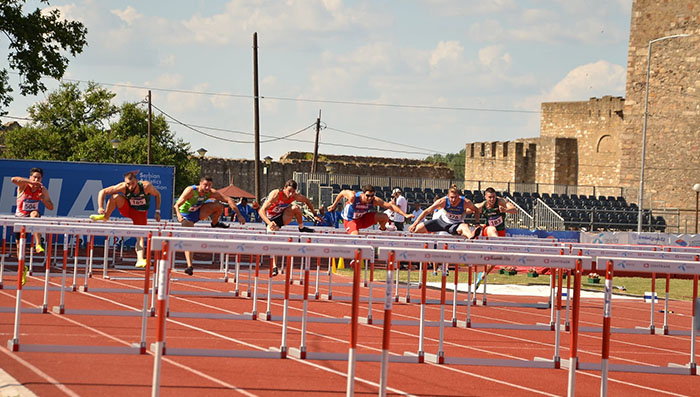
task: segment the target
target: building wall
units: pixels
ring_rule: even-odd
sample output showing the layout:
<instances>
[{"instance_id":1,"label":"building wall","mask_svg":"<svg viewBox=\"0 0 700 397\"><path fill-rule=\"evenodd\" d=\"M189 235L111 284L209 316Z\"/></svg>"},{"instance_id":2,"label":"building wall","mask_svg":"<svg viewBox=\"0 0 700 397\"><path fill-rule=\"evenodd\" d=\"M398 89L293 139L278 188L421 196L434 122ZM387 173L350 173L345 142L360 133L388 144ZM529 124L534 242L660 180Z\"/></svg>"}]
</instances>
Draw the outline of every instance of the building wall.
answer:
<instances>
[{"instance_id":1,"label":"building wall","mask_svg":"<svg viewBox=\"0 0 700 397\"><path fill-rule=\"evenodd\" d=\"M578 144L576 150L566 149L560 154L568 152L577 157L566 160L577 163L577 172L575 177L559 178L573 183L568 184L607 186L617 186L619 182L620 135L622 130L624 120L623 111L625 99L619 97L605 96L601 98L592 98L587 101L543 103L540 130L541 137L575 138ZM563 161L561 157L556 162Z\"/></svg>"},{"instance_id":2,"label":"building wall","mask_svg":"<svg viewBox=\"0 0 700 397\"><path fill-rule=\"evenodd\" d=\"M316 168L321 172L327 172L337 174L366 175L425 178L448 179L454 178L454 173L452 169L442 165L413 160L392 159L390 164L365 158L358 158L354 159L350 156L342 156L345 161L319 161ZM253 194L255 193L255 161L251 160L205 157L199 160L202 175L210 175L213 179L213 188L223 188L231 183ZM293 172L309 172L311 168L311 161L297 159L301 156L294 155L290 156L285 155L280 161L273 161L268 168L267 174L264 174L264 166L261 166L261 194L266 195L270 190L283 186L285 181L293 178ZM330 159L334 156L321 155L321 158Z\"/></svg>"},{"instance_id":3,"label":"building wall","mask_svg":"<svg viewBox=\"0 0 700 397\"><path fill-rule=\"evenodd\" d=\"M652 203L656 208L662 205L694 211L695 195L691 188L693 184L700 182L700 71L700 3L696 0L635 0L632 6L631 25L626 82L625 121L621 137L621 155L620 174L621 184L627 188L628 200L637 201L641 162L641 148L644 114L644 103L649 40L674 34L689 33L693 36L664 40L653 44L650 68L645 178L645 207Z\"/></svg>"}]
</instances>

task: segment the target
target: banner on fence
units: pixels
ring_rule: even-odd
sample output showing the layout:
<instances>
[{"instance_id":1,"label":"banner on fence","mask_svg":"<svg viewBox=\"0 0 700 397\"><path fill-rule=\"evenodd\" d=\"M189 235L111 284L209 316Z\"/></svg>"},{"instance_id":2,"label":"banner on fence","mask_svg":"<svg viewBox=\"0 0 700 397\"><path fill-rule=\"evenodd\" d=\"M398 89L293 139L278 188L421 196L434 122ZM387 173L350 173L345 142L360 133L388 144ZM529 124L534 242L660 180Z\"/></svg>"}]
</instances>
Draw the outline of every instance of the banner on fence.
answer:
<instances>
[{"instance_id":1,"label":"banner on fence","mask_svg":"<svg viewBox=\"0 0 700 397\"><path fill-rule=\"evenodd\" d=\"M580 242L580 232L576 231L553 231L539 230L517 229L506 229L506 236L535 236L539 238L549 238L556 239L563 242Z\"/></svg>"},{"instance_id":2,"label":"banner on fence","mask_svg":"<svg viewBox=\"0 0 700 397\"><path fill-rule=\"evenodd\" d=\"M29 177L30 168L38 167L43 169L43 184L47 189L54 205L54 210L50 211L40 206L45 216L55 216L86 217L95 212L98 207L98 194L101 189L124 181L124 173L138 170L137 179L151 182L159 191L162 199L161 208L164 218L169 218L173 203L174 166L167 166L70 162L29 160L10 160L0 159L0 174L2 178L2 186L0 192L0 214L13 214L16 206L16 185L11 182L12 176ZM148 213L148 218L153 218L155 210L155 200L152 200ZM121 216L115 209L113 216Z\"/></svg>"},{"instance_id":3,"label":"banner on fence","mask_svg":"<svg viewBox=\"0 0 700 397\"><path fill-rule=\"evenodd\" d=\"M700 235L686 234L676 234L654 233L644 232L646 233L626 232L596 232L592 233L581 233L581 243L606 244L622 244L645 245L661 245L686 246L700 246Z\"/></svg>"}]
</instances>

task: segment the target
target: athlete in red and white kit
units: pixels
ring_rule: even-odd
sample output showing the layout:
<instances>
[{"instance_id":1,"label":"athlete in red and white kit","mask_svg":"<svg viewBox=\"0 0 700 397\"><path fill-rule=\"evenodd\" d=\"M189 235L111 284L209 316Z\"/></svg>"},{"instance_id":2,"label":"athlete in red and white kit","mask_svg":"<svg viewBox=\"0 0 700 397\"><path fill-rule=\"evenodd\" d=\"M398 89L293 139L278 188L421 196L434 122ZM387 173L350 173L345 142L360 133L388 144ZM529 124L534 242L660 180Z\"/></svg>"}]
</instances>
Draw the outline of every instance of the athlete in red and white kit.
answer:
<instances>
[{"instance_id":1,"label":"athlete in red and white kit","mask_svg":"<svg viewBox=\"0 0 700 397\"><path fill-rule=\"evenodd\" d=\"M18 186L17 191L16 209L15 216L20 217L28 217L37 218L41 216L39 209L39 204L43 203L48 210L53 210L54 206L51 200L47 189L42 185L43 171L41 168L31 168L29 178L24 178L17 176L12 178L11 181ZM36 252L45 252L41 242L39 234L35 232L34 237Z\"/></svg>"}]
</instances>

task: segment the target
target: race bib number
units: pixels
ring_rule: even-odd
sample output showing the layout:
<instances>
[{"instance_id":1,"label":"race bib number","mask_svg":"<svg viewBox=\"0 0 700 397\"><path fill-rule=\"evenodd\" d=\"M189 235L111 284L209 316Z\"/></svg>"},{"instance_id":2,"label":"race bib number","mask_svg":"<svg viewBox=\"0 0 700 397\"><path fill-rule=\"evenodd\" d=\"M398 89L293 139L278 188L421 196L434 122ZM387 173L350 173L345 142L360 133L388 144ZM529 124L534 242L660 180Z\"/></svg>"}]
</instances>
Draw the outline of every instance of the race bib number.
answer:
<instances>
[{"instance_id":1,"label":"race bib number","mask_svg":"<svg viewBox=\"0 0 700 397\"><path fill-rule=\"evenodd\" d=\"M189 212L195 212L202 206L200 205L194 205L196 206L192 206L189 208Z\"/></svg>"},{"instance_id":2,"label":"race bib number","mask_svg":"<svg viewBox=\"0 0 700 397\"><path fill-rule=\"evenodd\" d=\"M459 221L462 219L461 215L458 215L450 213L446 213L447 218L454 221Z\"/></svg>"},{"instance_id":3,"label":"race bib number","mask_svg":"<svg viewBox=\"0 0 700 397\"><path fill-rule=\"evenodd\" d=\"M33 211L38 210L39 204L39 202L37 201L24 201L22 206L22 210L25 211Z\"/></svg>"},{"instance_id":4,"label":"race bib number","mask_svg":"<svg viewBox=\"0 0 700 397\"><path fill-rule=\"evenodd\" d=\"M133 197L129 199L129 201L131 206L142 206L146 205L146 198L144 197Z\"/></svg>"},{"instance_id":5,"label":"race bib number","mask_svg":"<svg viewBox=\"0 0 700 397\"><path fill-rule=\"evenodd\" d=\"M500 217L490 218L489 217L488 222L489 226L497 227L503 223L503 218L499 216Z\"/></svg>"}]
</instances>

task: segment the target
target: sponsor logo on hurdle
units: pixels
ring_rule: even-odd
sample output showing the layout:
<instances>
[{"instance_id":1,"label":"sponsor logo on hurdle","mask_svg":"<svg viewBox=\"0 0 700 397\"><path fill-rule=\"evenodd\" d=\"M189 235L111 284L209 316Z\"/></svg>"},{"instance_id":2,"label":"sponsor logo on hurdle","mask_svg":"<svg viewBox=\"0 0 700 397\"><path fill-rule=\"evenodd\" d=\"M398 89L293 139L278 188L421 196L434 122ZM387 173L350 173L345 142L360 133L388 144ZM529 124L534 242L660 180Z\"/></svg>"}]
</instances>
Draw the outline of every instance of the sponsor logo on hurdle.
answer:
<instances>
[{"instance_id":1,"label":"sponsor logo on hurdle","mask_svg":"<svg viewBox=\"0 0 700 397\"><path fill-rule=\"evenodd\" d=\"M686 266L685 264L682 264L678 266L678 270L682 270L680 271L685 272L687 271Z\"/></svg>"},{"instance_id":2,"label":"sponsor logo on hurdle","mask_svg":"<svg viewBox=\"0 0 700 397\"><path fill-rule=\"evenodd\" d=\"M408 257L408 256L407 252L403 251L405 252L401 252L398 256L402 258L403 259L407 259Z\"/></svg>"}]
</instances>

